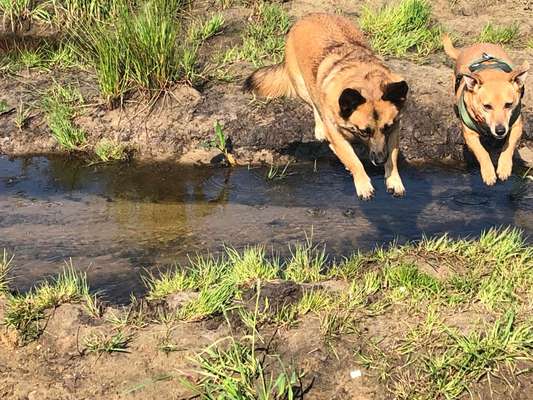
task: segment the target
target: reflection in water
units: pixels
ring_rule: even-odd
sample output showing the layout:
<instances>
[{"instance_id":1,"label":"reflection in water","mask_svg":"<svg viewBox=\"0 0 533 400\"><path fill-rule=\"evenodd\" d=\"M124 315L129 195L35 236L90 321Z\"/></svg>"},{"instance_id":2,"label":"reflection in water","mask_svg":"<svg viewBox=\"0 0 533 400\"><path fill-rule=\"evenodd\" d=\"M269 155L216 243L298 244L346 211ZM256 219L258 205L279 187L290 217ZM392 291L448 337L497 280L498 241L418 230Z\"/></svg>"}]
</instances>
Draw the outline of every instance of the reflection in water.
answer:
<instances>
[{"instance_id":1,"label":"reflection in water","mask_svg":"<svg viewBox=\"0 0 533 400\"><path fill-rule=\"evenodd\" d=\"M114 301L126 300L131 292L142 291L139 278L143 268L162 268L175 262L185 262L188 254L220 251L224 244L240 247L250 244L262 243L287 255L287 245L312 233L313 242L327 245L328 253L335 257L346 255L358 248L367 249L396 240L402 241L417 239L423 234L431 235L448 232L453 236L472 236L491 226L515 225L531 234L533 218L531 185L517 195L513 181L486 189L478 175L427 167L403 170L403 179L408 191L406 199L395 199L385 193L383 179L379 173L372 178L379 193L371 202L360 202L355 197L352 181L339 164L319 163L317 173L309 163L291 167L292 174L279 181L266 181L264 169L221 169L184 167L173 164L88 166L78 161L38 157L10 160L0 157L0 248L5 247L16 254L16 286L23 291L46 275L57 273L65 259L72 257L75 265L87 271L92 287L102 289Z\"/></svg>"}]
</instances>

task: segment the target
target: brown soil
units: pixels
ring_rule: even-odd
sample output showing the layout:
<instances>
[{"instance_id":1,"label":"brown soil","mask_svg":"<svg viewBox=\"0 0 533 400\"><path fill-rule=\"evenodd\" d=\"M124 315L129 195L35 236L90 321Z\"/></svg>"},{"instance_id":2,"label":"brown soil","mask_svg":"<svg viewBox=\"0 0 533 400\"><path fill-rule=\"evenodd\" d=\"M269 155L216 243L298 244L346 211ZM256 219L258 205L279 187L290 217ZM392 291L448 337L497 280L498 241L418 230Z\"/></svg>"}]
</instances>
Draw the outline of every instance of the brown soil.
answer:
<instances>
[{"instance_id":1,"label":"brown soil","mask_svg":"<svg viewBox=\"0 0 533 400\"><path fill-rule=\"evenodd\" d=\"M202 145L213 137L213 123L218 120L224 125L226 134L231 138L237 160L244 163L260 163L283 162L290 156L298 158L314 158L331 155L327 148L314 141L312 113L300 101L288 99L277 100L269 103L252 102L251 96L241 93L240 82L251 70L251 65L242 64L233 69L239 74L234 83L209 82L198 90L184 85L175 86L150 109L143 98L130 99L123 108L108 112L100 103L95 77L85 71L52 72L22 71L17 76L0 76L0 99L7 101L10 110L21 102L29 105L38 104L41 92L51 85L53 81L74 83L81 87L81 91L88 104L76 121L88 134L88 145L93 145L101 138L111 138L128 146L139 158L180 160L186 162L210 162L217 151L206 151ZM400 125L402 140L402 155L407 160L469 161L473 158L465 150L458 123L452 109L452 84L450 63L441 51L420 64L405 60L392 59L388 61L392 68L405 76L412 89ZM522 0L483 2L438 0L433 5L435 19L461 38L470 38L476 35L488 20L503 24L519 22L521 30L521 43L525 43L533 30L531 19L532 6L530 1ZM21 133L14 125L15 111L0 115L0 153L13 155L56 152L61 151L48 129L41 113L36 109L27 127ZM227 27L222 35L211 39L203 53L204 58L226 46L239 42L239 32L249 11L242 7L234 7L224 11ZM361 2L337 1L294 0L285 4L290 14L296 17L315 11L340 11L355 18L361 7ZM516 156L532 164L533 87L529 78L524 101L525 132L522 148ZM512 49L511 54L517 62L527 59L533 65L533 51L525 49ZM50 32L35 31L27 39L33 43L40 37L50 38Z\"/></svg>"}]
</instances>

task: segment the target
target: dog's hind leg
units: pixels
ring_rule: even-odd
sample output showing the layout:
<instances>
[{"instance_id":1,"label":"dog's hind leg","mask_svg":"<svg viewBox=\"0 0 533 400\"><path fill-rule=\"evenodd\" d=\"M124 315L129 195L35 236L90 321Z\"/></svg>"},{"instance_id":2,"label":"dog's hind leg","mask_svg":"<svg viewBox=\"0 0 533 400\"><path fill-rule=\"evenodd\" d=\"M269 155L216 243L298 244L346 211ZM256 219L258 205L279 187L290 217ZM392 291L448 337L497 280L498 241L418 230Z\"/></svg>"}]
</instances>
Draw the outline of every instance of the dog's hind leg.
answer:
<instances>
[{"instance_id":1,"label":"dog's hind leg","mask_svg":"<svg viewBox=\"0 0 533 400\"><path fill-rule=\"evenodd\" d=\"M466 144L471 149L480 165L480 170L483 182L487 185L491 186L495 184L497 179L493 164L487 151L483 147L479 139L479 134L475 132L464 126L463 127L463 132Z\"/></svg>"},{"instance_id":2,"label":"dog's hind leg","mask_svg":"<svg viewBox=\"0 0 533 400\"><path fill-rule=\"evenodd\" d=\"M513 155L516 147L522 135L523 129L522 118L519 118L513 126L510 133L508 138L500 155L498 160L497 173L500 180L504 181L508 179L512 172L513 160Z\"/></svg>"},{"instance_id":3,"label":"dog's hind leg","mask_svg":"<svg viewBox=\"0 0 533 400\"><path fill-rule=\"evenodd\" d=\"M405 189L398 171L397 161L399 152L399 132L396 128L391 134L387 143L389 156L385 165L385 180L387 191L394 194L394 196L402 197L405 193Z\"/></svg>"}]
</instances>

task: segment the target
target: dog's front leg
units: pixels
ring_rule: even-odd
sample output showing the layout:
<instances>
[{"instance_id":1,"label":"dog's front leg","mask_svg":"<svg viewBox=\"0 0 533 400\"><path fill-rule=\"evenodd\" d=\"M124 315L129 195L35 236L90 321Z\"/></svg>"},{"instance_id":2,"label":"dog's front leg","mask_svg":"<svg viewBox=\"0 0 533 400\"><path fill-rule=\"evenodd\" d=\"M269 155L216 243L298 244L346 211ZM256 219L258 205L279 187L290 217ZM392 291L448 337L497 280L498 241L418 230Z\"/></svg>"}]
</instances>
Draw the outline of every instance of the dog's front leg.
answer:
<instances>
[{"instance_id":1,"label":"dog's front leg","mask_svg":"<svg viewBox=\"0 0 533 400\"><path fill-rule=\"evenodd\" d=\"M500 155L498 160L497 173L498 177L503 181L507 180L512 173L513 159L513 155L517 145L522 135L523 127L522 118L519 118L513 126L510 133L508 138Z\"/></svg>"},{"instance_id":2,"label":"dog's front leg","mask_svg":"<svg viewBox=\"0 0 533 400\"><path fill-rule=\"evenodd\" d=\"M368 176L361 162L355 153L352 146L342 135L337 132L335 128L329 128L327 132L330 148L344 165L351 173L353 177L357 195L360 199L367 200L371 199L374 194L374 189Z\"/></svg>"},{"instance_id":3,"label":"dog's front leg","mask_svg":"<svg viewBox=\"0 0 533 400\"><path fill-rule=\"evenodd\" d=\"M465 126L463 126L463 132L466 144L471 150L474 154L477 160L480 165L480 170L483 182L490 187L496 183L496 175L493 164L487 151L485 150L480 142L478 133L471 130Z\"/></svg>"},{"instance_id":4,"label":"dog's front leg","mask_svg":"<svg viewBox=\"0 0 533 400\"><path fill-rule=\"evenodd\" d=\"M398 169L397 162L399 151L399 133L398 129L394 129L390 136L387 144L388 148L388 152L389 156L385 165L385 181L387 190L395 196L402 197L405 193L405 189L399 174Z\"/></svg>"}]
</instances>

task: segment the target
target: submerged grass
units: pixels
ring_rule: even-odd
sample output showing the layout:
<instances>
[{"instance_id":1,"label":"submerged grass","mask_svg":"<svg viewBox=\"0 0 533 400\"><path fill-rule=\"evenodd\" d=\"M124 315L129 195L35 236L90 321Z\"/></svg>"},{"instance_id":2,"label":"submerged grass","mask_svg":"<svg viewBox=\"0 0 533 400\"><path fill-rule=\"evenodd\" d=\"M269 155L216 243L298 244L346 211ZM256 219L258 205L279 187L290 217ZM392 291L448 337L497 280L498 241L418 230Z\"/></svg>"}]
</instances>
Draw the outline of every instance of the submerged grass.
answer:
<instances>
[{"instance_id":1,"label":"submerged grass","mask_svg":"<svg viewBox=\"0 0 533 400\"><path fill-rule=\"evenodd\" d=\"M402 57L411 55L417 57L424 57L439 48L440 42L441 29L432 22L431 15L431 3L426 0L402 0L398 3L386 5L378 9L367 6L363 8L359 22L362 30L370 36L370 43L377 52L383 55Z\"/></svg>"},{"instance_id":2,"label":"submerged grass","mask_svg":"<svg viewBox=\"0 0 533 400\"><path fill-rule=\"evenodd\" d=\"M126 148L121 144L109 139L102 139L95 145L94 151L100 162L124 161L127 157Z\"/></svg>"}]
</instances>

